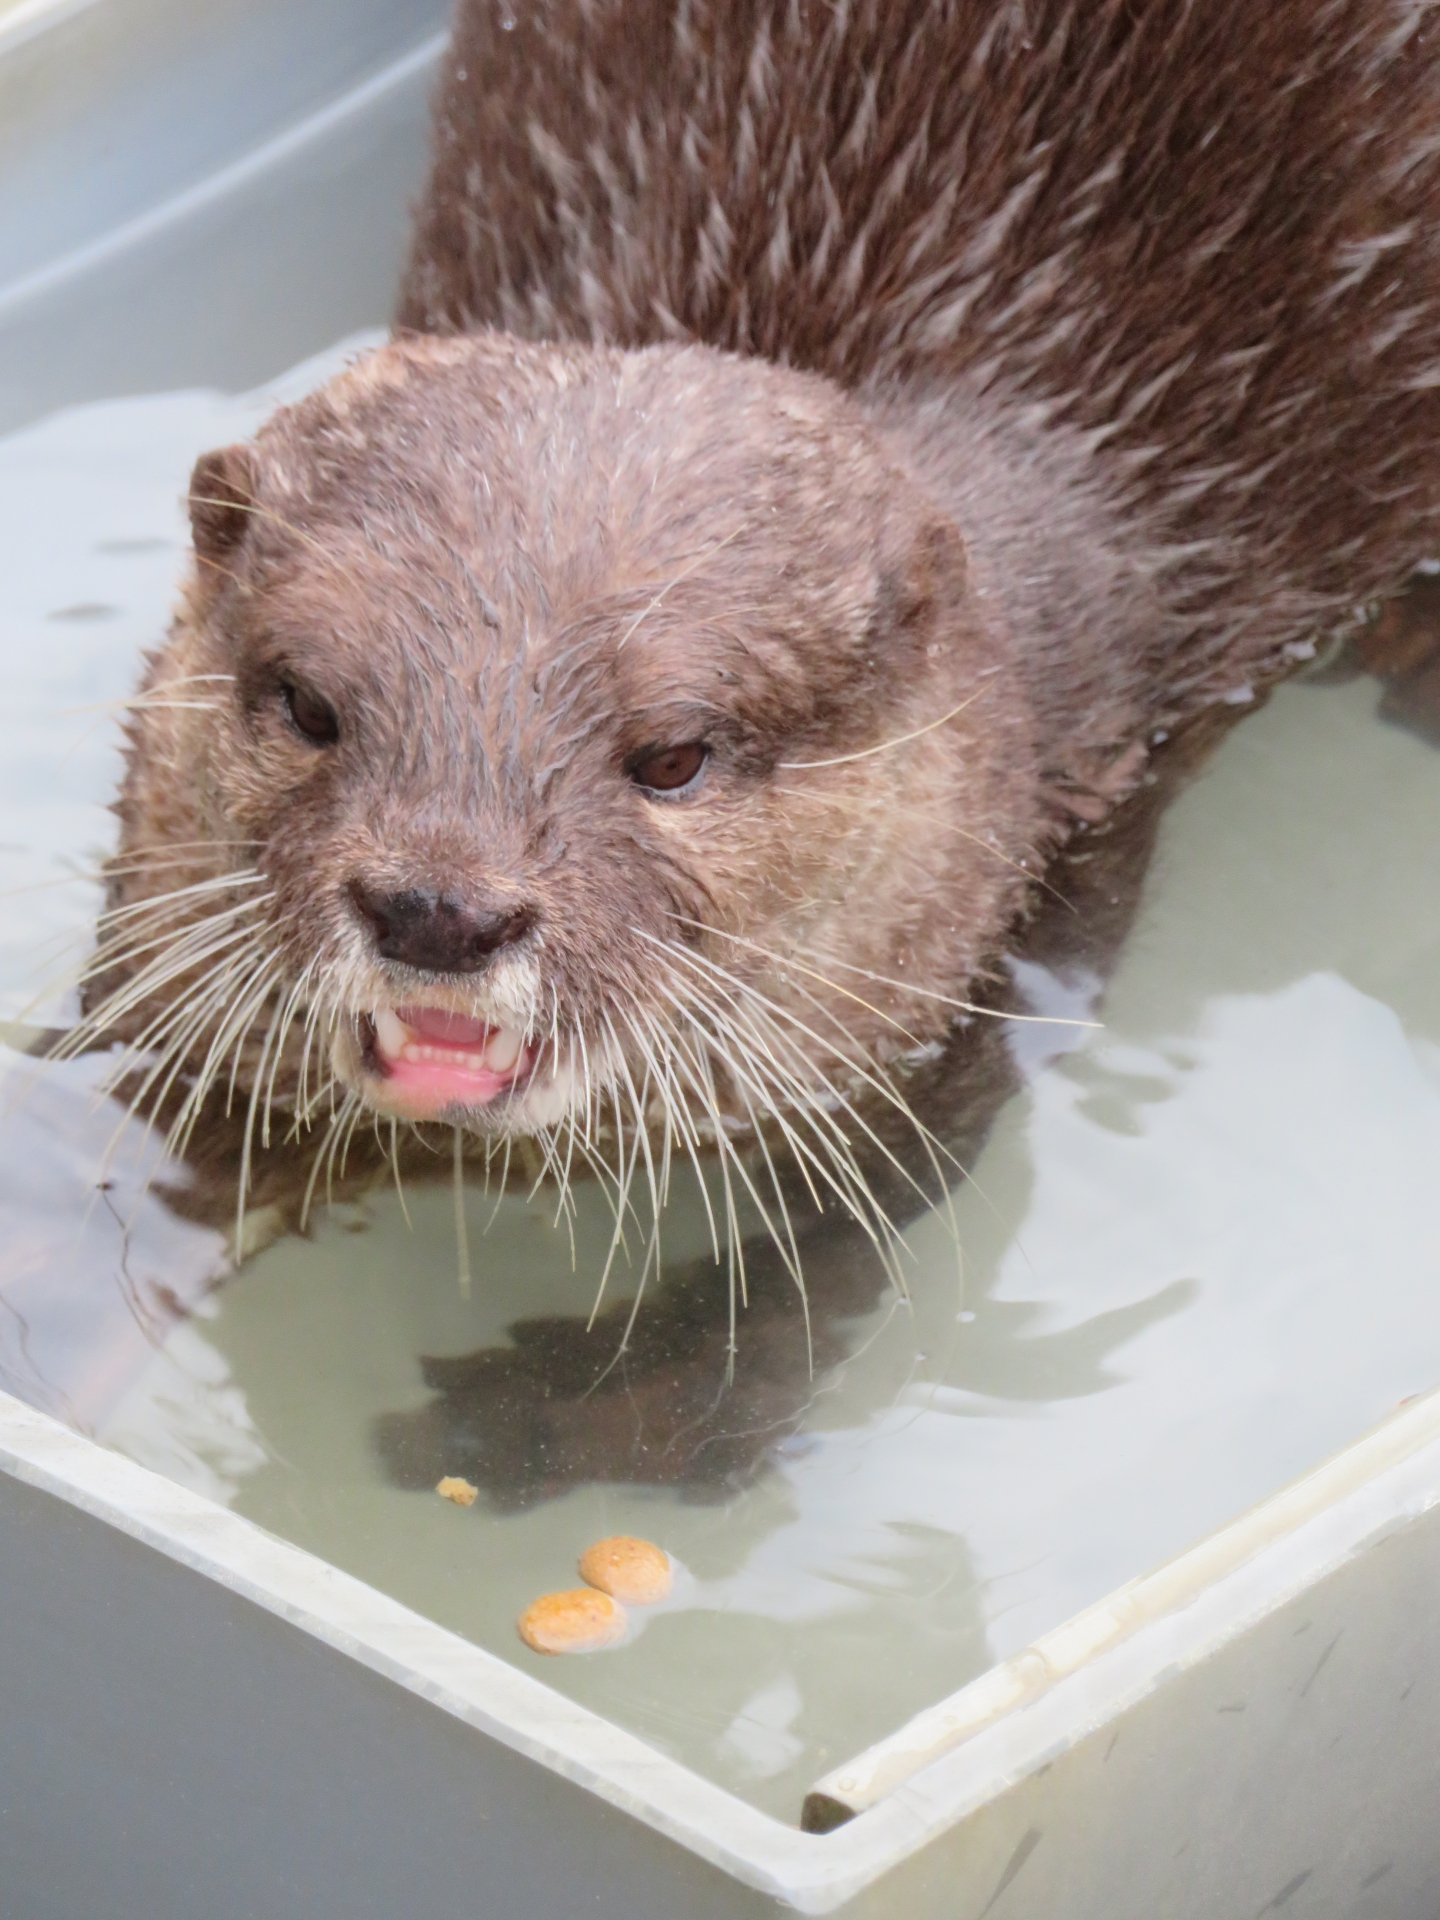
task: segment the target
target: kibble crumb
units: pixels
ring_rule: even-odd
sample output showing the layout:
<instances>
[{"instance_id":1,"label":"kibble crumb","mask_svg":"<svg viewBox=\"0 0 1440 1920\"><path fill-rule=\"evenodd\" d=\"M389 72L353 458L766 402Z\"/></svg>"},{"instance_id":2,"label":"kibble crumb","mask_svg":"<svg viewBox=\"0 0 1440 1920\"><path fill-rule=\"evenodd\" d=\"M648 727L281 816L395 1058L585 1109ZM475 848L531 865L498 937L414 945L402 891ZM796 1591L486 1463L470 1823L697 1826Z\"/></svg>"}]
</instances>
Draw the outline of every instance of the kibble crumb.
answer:
<instances>
[{"instance_id":1,"label":"kibble crumb","mask_svg":"<svg viewBox=\"0 0 1440 1920\"><path fill-rule=\"evenodd\" d=\"M671 1592L673 1573L669 1558L658 1546L641 1538L629 1536L610 1536L594 1543L579 1557L578 1572L589 1585L626 1603L638 1605L653 1604Z\"/></svg>"},{"instance_id":2,"label":"kibble crumb","mask_svg":"<svg viewBox=\"0 0 1440 1920\"><path fill-rule=\"evenodd\" d=\"M436 1493L458 1505L466 1507L472 1506L478 1498L478 1488L461 1477L447 1476L441 1478L435 1489Z\"/></svg>"},{"instance_id":3,"label":"kibble crumb","mask_svg":"<svg viewBox=\"0 0 1440 1920\"><path fill-rule=\"evenodd\" d=\"M545 1594L530 1604L520 1615L517 1624L521 1639L536 1652L546 1654L576 1653L600 1650L622 1639L627 1623L623 1608L609 1595L588 1587Z\"/></svg>"}]
</instances>

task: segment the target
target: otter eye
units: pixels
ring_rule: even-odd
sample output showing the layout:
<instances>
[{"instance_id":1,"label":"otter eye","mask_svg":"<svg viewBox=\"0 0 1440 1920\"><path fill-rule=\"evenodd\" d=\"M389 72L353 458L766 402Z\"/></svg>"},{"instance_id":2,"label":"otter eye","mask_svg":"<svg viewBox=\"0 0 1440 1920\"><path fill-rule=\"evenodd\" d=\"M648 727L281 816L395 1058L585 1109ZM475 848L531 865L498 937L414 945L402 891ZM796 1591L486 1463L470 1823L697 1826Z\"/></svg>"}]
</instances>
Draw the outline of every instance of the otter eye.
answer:
<instances>
[{"instance_id":1,"label":"otter eye","mask_svg":"<svg viewBox=\"0 0 1440 1920\"><path fill-rule=\"evenodd\" d=\"M648 754L630 769L631 779L643 790L650 793L672 795L695 784L708 757L708 748L701 742L692 742Z\"/></svg>"},{"instance_id":2,"label":"otter eye","mask_svg":"<svg viewBox=\"0 0 1440 1920\"><path fill-rule=\"evenodd\" d=\"M290 722L302 736L315 745L333 745L339 739L340 725L338 715L328 701L313 689L300 682L287 679L281 682L282 695Z\"/></svg>"}]
</instances>

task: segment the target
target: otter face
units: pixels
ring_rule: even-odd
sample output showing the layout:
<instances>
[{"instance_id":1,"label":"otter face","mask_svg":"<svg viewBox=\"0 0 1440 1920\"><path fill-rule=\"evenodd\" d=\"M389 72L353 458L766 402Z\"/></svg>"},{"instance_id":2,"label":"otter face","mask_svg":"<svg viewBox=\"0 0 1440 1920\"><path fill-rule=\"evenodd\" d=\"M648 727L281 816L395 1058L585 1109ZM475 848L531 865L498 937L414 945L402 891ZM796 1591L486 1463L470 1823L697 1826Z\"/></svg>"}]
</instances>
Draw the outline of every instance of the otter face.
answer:
<instances>
[{"instance_id":1,"label":"otter face","mask_svg":"<svg viewBox=\"0 0 1440 1920\"><path fill-rule=\"evenodd\" d=\"M1016 906L1036 834L1028 723L1003 641L980 621L958 532L884 456L861 410L823 381L689 347L632 353L536 346L486 336L390 345L267 425L256 443L202 458L191 485L197 574L132 725L114 894L123 936L103 970L133 1035L185 994L205 1017L178 1021L195 1074L242 1054L241 1075L306 1108L331 1084L375 1113L499 1134L591 1125L606 1101L674 1126L685 1142L780 1111L823 1115L899 1053L930 1042ZM191 971L160 970L154 995L122 949L148 899L177 926L179 883L231 947L194 945Z\"/></svg>"}]
</instances>

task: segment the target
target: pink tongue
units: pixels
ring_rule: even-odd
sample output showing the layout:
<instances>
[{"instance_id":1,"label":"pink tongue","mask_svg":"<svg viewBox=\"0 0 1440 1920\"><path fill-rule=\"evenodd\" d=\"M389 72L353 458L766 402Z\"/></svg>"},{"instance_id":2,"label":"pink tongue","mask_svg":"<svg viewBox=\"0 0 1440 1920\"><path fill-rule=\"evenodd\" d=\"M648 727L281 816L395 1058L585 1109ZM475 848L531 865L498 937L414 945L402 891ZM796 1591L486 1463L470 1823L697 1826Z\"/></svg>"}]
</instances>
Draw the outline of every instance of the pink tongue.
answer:
<instances>
[{"instance_id":1,"label":"pink tongue","mask_svg":"<svg viewBox=\"0 0 1440 1920\"><path fill-rule=\"evenodd\" d=\"M401 1007L396 1009L397 1018L427 1045L448 1046L460 1049L473 1049L482 1045L492 1030L485 1022L434 1008L418 1007Z\"/></svg>"}]
</instances>

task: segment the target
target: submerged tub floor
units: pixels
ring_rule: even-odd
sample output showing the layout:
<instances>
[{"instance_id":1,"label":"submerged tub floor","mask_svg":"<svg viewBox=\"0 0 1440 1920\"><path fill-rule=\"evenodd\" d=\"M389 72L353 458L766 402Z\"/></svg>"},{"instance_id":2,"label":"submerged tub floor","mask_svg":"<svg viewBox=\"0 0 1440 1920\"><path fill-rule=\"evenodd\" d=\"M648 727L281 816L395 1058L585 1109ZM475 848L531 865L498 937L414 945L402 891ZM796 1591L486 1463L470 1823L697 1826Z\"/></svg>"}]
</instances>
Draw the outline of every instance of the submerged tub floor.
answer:
<instances>
[{"instance_id":1,"label":"submerged tub floor","mask_svg":"<svg viewBox=\"0 0 1440 1920\"><path fill-rule=\"evenodd\" d=\"M729 1403L716 1345L713 1394L737 1414L712 1468L646 1454L646 1424L669 1362L663 1353L590 1395L567 1380L615 1330L583 1331L610 1224L600 1194L579 1190L575 1258L550 1198L468 1196L474 1289L459 1295L451 1192L442 1184L375 1192L319 1215L312 1238L280 1237L229 1277L222 1233L183 1220L143 1186L128 1133L96 1182L120 1117L92 1097L93 1062L43 1075L13 1060L0 1161L0 1384L317 1553L567 1691L755 1803L792 1820L812 1779L1122 1581L1186 1545L1440 1379L1440 753L1377 719L1374 681L1290 686L1235 731L1166 815L1135 923L1101 1000L1095 979L1020 977L1035 1006L1098 1010L1101 1027L1017 1031L1024 1080L953 1199L964 1273L946 1220L930 1215L908 1230L910 1300L816 1296L829 1343L812 1381L793 1313L759 1334ZM161 632L184 538L177 503L191 459L258 419L269 395L167 394L78 408L0 442L0 659L3 663L0 1014L19 1021L46 967L95 910L86 864L107 842L115 731L105 712L74 713L127 692L140 648ZM538 1592L573 1583L577 1553L611 1531L646 1535L680 1562L676 1593L614 1652L549 1661L520 1646L514 1616ZM484 1459L487 1495L467 1510L402 1483L404 1462L458 1472ZM706 1242L698 1201L682 1194L667 1225L670 1268L696 1279ZM439 1418L420 1360L483 1354L471 1392L456 1388Z\"/></svg>"}]
</instances>

